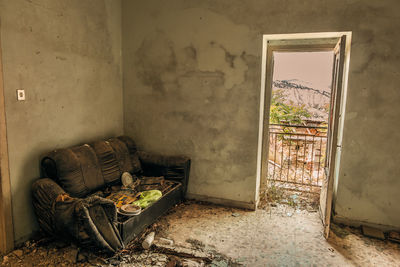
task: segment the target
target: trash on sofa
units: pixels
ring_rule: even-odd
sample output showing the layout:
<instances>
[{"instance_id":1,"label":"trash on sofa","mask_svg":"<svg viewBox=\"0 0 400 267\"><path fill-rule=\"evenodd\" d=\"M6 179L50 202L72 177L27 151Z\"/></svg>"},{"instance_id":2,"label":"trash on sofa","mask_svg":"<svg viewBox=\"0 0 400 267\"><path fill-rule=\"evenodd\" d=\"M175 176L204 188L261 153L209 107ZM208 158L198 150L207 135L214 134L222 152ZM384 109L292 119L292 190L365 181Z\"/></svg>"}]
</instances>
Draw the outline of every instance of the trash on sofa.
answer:
<instances>
[{"instance_id":1,"label":"trash on sofa","mask_svg":"<svg viewBox=\"0 0 400 267\"><path fill-rule=\"evenodd\" d=\"M118 213L122 215L129 216L139 215L141 211L142 208L140 206L133 204L125 204L118 209Z\"/></svg>"},{"instance_id":2,"label":"trash on sofa","mask_svg":"<svg viewBox=\"0 0 400 267\"><path fill-rule=\"evenodd\" d=\"M149 190L140 193L140 199L132 203L144 209L145 208L146 208L155 202L160 198L162 197L162 192L158 190Z\"/></svg>"}]
</instances>

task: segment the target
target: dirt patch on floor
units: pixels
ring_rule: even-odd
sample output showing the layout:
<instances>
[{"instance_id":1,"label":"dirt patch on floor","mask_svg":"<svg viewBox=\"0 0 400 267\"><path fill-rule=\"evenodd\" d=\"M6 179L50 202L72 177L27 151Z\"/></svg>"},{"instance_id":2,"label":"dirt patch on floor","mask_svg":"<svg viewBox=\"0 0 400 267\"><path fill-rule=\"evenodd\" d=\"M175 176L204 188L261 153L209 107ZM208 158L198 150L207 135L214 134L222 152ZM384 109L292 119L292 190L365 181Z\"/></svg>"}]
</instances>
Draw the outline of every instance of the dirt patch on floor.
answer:
<instances>
[{"instance_id":1,"label":"dirt patch on floor","mask_svg":"<svg viewBox=\"0 0 400 267\"><path fill-rule=\"evenodd\" d=\"M142 248L142 243L147 234L151 232L155 232L156 238L155 243L161 238L167 236L170 226L169 222L163 217L149 227L139 236L127 245L126 248L113 255L107 255L100 252L77 247L74 243L62 241L40 235L24 244L12 252L6 255L0 255L0 266L59 266L77 266L81 267L94 266L133 266L137 267L146 266L166 266L170 267L179 266L199 267L206 266L242 266L233 260L218 252L214 248L210 249L199 241L194 239L188 239L186 245L181 245L173 244L172 247L178 251L165 251L153 245L150 249L146 250ZM168 212L167 216L176 212L181 207L176 207ZM208 255L205 259L197 257L199 252L205 252L203 254ZM187 254L179 254L179 250L184 250Z\"/></svg>"},{"instance_id":2,"label":"dirt patch on floor","mask_svg":"<svg viewBox=\"0 0 400 267\"><path fill-rule=\"evenodd\" d=\"M314 212L318 210L319 205L320 189L318 188L313 188L305 191L304 189L302 192L301 188L296 188L300 190L289 190L281 184L275 183L270 183L262 187L260 191L260 200L257 208L267 209L267 210L280 204L288 205L296 209L306 210L310 212Z\"/></svg>"},{"instance_id":3,"label":"dirt patch on floor","mask_svg":"<svg viewBox=\"0 0 400 267\"><path fill-rule=\"evenodd\" d=\"M400 244L386 240L380 240L366 237L362 234L361 229L347 226L332 224L331 229L330 236L328 240L329 244L351 262L358 266L400 266Z\"/></svg>"},{"instance_id":4,"label":"dirt patch on floor","mask_svg":"<svg viewBox=\"0 0 400 267\"><path fill-rule=\"evenodd\" d=\"M211 205L207 205L195 203L190 203L176 208L173 213L161 219L170 225L167 232L163 233L166 237L173 239L177 244L198 246L199 243L207 249L213 249L245 266L379 266L397 266L400 261L400 248L399 244L387 241L375 240L362 236L358 229L343 228L338 225L327 242L323 236L323 229L318 212L312 212L290 205L277 203L267 209L259 209L255 211L251 211Z\"/></svg>"}]
</instances>

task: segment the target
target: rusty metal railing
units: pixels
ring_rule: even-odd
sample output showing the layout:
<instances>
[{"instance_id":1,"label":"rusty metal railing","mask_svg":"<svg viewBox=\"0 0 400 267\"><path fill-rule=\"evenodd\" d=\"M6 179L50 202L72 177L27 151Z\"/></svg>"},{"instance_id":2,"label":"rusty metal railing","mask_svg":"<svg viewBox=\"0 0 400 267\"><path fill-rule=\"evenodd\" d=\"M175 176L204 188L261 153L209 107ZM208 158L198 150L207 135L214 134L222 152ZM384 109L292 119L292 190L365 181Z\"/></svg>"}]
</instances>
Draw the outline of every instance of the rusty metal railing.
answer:
<instances>
[{"instance_id":1,"label":"rusty metal railing","mask_svg":"<svg viewBox=\"0 0 400 267\"><path fill-rule=\"evenodd\" d=\"M327 127L277 124L270 124L269 133L268 177L267 180L288 184L309 187L321 187L323 181L327 138Z\"/></svg>"}]
</instances>

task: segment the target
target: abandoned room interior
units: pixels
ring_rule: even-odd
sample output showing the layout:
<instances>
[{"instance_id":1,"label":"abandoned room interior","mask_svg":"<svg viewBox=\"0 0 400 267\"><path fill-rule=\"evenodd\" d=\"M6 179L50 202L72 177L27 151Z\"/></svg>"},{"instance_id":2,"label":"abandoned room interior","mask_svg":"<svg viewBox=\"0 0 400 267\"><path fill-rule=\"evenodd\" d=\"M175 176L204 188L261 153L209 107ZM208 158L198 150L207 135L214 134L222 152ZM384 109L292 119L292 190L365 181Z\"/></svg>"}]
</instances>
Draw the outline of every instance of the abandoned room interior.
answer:
<instances>
[{"instance_id":1,"label":"abandoned room interior","mask_svg":"<svg viewBox=\"0 0 400 267\"><path fill-rule=\"evenodd\" d=\"M0 0L0 266L340 266L400 266L400 127L400 96L399 1L347 0L265 0L169 0Z\"/></svg>"}]
</instances>

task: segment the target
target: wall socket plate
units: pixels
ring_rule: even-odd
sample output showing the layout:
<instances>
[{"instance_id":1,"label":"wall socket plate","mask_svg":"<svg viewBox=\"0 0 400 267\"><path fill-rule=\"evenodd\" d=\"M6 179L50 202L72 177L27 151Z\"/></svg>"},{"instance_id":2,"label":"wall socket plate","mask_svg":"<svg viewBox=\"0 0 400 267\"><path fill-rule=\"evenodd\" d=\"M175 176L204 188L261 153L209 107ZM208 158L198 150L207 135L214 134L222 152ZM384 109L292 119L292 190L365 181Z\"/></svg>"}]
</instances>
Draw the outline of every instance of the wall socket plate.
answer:
<instances>
[{"instance_id":1,"label":"wall socket plate","mask_svg":"<svg viewBox=\"0 0 400 267\"><path fill-rule=\"evenodd\" d=\"M25 99L25 90L21 89L18 89L17 92L17 100L20 101L24 101Z\"/></svg>"}]
</instances>

